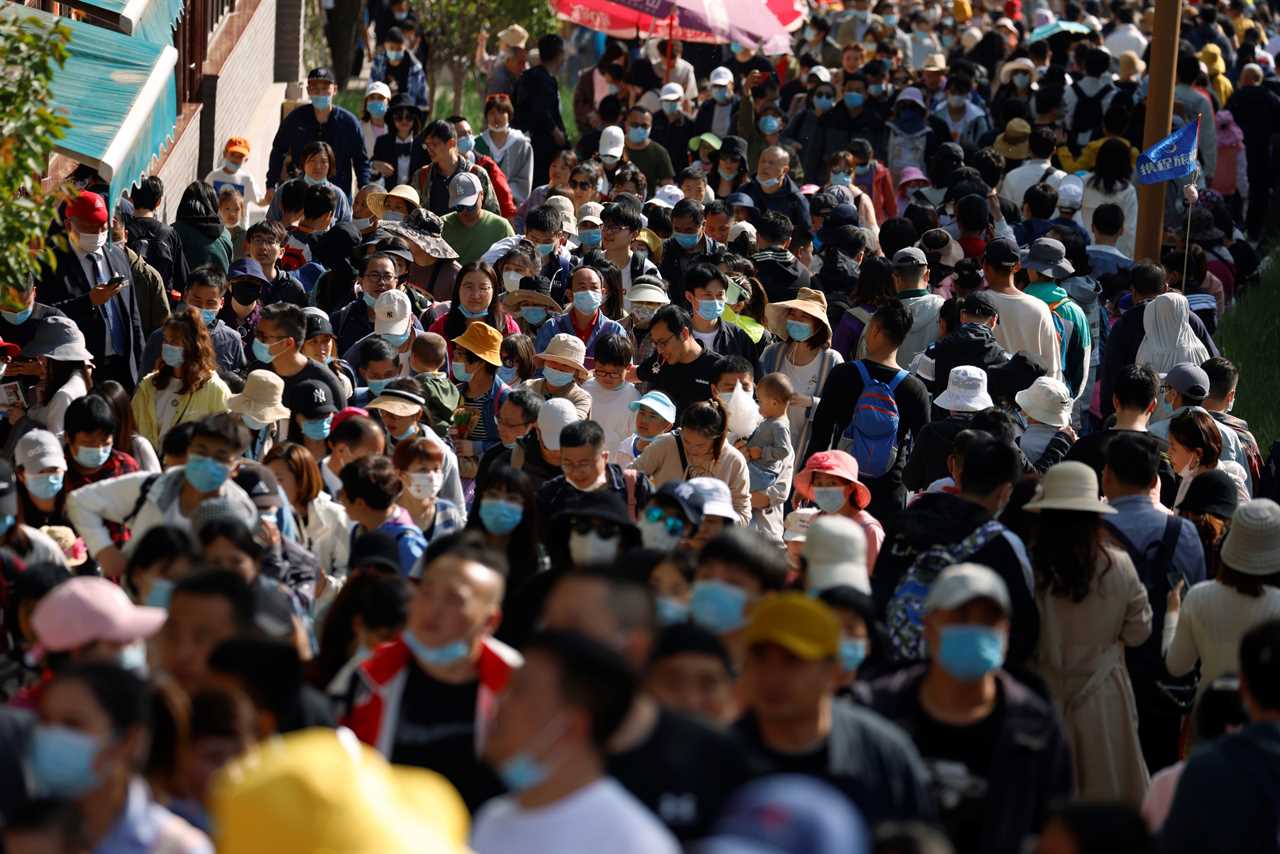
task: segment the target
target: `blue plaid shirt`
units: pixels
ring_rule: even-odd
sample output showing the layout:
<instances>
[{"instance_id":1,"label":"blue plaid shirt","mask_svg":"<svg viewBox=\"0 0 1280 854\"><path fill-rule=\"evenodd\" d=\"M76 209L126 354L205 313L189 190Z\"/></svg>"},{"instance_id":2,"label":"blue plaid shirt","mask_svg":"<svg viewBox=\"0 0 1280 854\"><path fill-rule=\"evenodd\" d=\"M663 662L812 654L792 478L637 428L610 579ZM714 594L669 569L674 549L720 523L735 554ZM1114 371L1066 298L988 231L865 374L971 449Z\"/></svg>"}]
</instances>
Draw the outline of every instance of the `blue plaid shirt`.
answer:
<instances>
[{"instance_id":1,"label":"blue plaid shirt","mask_svg":"<svg viewBox=\"0 0 1280 854\"><path fill-rule=\"evenodd\" d=\"M429 111L430 101L426 75L421 63L410 53L406 51L398 66L392 67L388 61L385 51L379 51L372 61L370 73L370 82L382 82L387 84L394 93L404 92L410 96L418 108L424 111Z\"/></svg>"}]
</instances>

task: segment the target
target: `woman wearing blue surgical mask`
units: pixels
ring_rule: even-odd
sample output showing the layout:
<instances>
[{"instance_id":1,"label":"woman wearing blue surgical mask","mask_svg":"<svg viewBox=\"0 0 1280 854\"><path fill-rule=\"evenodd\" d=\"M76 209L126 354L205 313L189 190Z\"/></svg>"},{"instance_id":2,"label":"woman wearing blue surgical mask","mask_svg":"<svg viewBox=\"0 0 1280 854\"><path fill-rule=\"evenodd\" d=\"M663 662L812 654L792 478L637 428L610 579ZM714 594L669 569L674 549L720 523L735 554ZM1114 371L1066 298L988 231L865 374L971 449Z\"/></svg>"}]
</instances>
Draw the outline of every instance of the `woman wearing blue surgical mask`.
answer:
<instances>
[{"instance_id":1,"label":"woman wearing blue surgical mask","mask_svg":"<svg viewBox=\"0 0 1280 854\"><path fill-rule=\"evenodd\" d=\"M156 802L142 774L148 756L151 694L145 679L117 665L100 663L71 664L48 684L40 698L39 721L26 745L23 765L27 770L31 789L43 797L69 801L85 816L82 841L85 850L108 851L138 850L203 851L213 849L205 835ZM145 846L123 840L148 840Z\"/></svg>"},{"instance_id":2,"label":"woman wearing blue surgical mask","mask_svg":"<svg viewBox=\"0 0 1280 854\"><path fill-rule=\"evenodd\" d=\"M157 448L162 437L174 426L199 420L208 415L226 411L230 390L218 374L212 342L206 327L195 309L187 308L185 312L174 313L163 325L161 355L152 372L143 377L133 398L132 410L139 434Z\"/></svg>"},{"instance_id":3,"label":"woman wearing blue surgical mask","mask_svg":"<svg viewBox=\"0 0 1280 854\"><path fill-rule=\"evenodd\" d=\"M454 340L463 334L472 322L481 321L496 330L502 336L520 333L521 329L512 316L505 310L501 296L504 291L496 270L486 262L478 261L463 266L456 277L449 312L432 323L428 331L441 335L449 342L450 361L454 358Z\"/></svg>"},{"instance_id":4,"label":"woman wearing blue surgical mask","mask_svg":"<svg viewBox=\"0 0 1280 854\"><path fill-rule=\"evenodd\" d=\"M498 372L498 377L509 386L515 387L534 377L536 369L533 339L529 335L518 334L504 337L500 350L502 365Z\"/></svg>"},{"instance_id":5,"label":"woman wearing blue surgical mask","mask_svg":"<svg viewBox=\"0 0 1280 854\"><path fill-rule=\"evenodd\" d=\"M406 624L408 605L413 589L409 581L399 576L378 572L359 572L353 574L337 593L325 617L319 639L319 651L312 663L314 684L326 686L325 691L334 703L343 704L350 695L358 667L371 656L375 648L396 639Z\"/></svg>"},{"instance_id":6,"label":"woman wearing blue surgical mask","mask_svg":"<svg viewBox=\"0 0 1280 854\"><path fill-rule=\"evenodd\" d=\"M316 380L304 380L291 388L285 402L291 412L287 440L303 444L317 460L326 456L328 439L337 409L335 404L322 383Z\"/></svg>"},{"instance_id":7,"label":"woman wearing blue surgical mask","mask_svg":"<svg viewBox=\"0 0 1280 854\"><path fill-rule=\"evenodd\" d=\"M381 223L403 223L411 213L420 207L420 198L418 193L411 185L397 185L387 192L375 192L368 195L367 204L372 215Z\"/></svg>"},{"instance_id":8,"label":"woman wearing blue surgical mask","mask_svg":"<svg viewBox=\"0 0 1280 854\"><path fill-rule=\"evenodd\" d=\"M797 456L803 455L809 444L809 433L822 390L832 369L845 360L831 345L832 331L827 318L825 298L821 291L801 287L795 299L771 304L766 308L766 316L771 330L780 340L764 349L759 361L762 374L779 372L790 380L794 393L787 411L792 446Z\"/></svg>"},{"instance_id":9,"label":"woman wearing blue surgical mask","mask_svg":"<svg viewBox=\"0 0 1280 854\"><path fill-rule=\"evenodd\" d=\"M715 170L709 177L709 183L716 197L722 199L735 192L750 180L750 172L747 162L747 141L739 136L729 136L722 140L720 149L713 154L712 159Z\"/></svg>"},{"instance_id":10,"label":"woman wearing blue surgical mask","mask_svg":"<svg viewBox=\"0 0 1280 854\"><path fill-rule=\"evenodd\" d=\"M841 693L847 692L856 680L868 681L892 668L888 657L888 638L877 618L871 596L848 585L839 585L822 590L816 596L834 611L841 625L841 636L838 657L840 668L839 684Z\"/></svg>"},{"instance_id":11,"label":"woman wearing blue surgical mask","mask_svg":"<svg viewBox=\"0 0 1280 854\"><path fill-rule=\"evenodd\" d=\"M437 439L419 437L397 444L392 460L405 486L396 502L407 510L429 544L462 528L466 521L466 511L440 495L444 482L445 446Z\"/></svg>"},{"instance_id":12,"label":"woman wearing blue surgical mask","mask_svg":"<svg viewBox=\"0 0 1280 854\"><path fill-rule=\"evenodd\" d=\"M94 355L86 348L83 335L79 328L65 316L45 320L44 333L33 340L26 350L27 355L37 357L42 368L38 385L26 394L28 408L25 412L20 405L9 406L7 414L10 424L16 424L24 414L29 424L46 429L58 436L63 435L65 412L72 402L84 397L92 383Z\"/></svg>"},{"instance_id":13,"label":"woman wearing blue surgical mask","mask_svg":"<svg viewBox=\"0 0 1280 854\"><path fill-rule=\"evenodd\" d=\"M317 457L301 444L286 442L273 447L263 461L273 473L289 501L295 524L294 529L299 532L299 544L315 556L323 569L335 576L342 576L348 569L350 544L350 521L344 508L325 491Z\"/></svg>"},{"instance_id":14,"label":"woman wearing blue surgical mask","mask_svg":"<svg viewBox=\"0 0 1280 854\"><path fill-rule=\"evenodd\" d=\"M0 499L0 547L6 548L28 565L47 563L62 567L68 567L65 555L56 542L34 525L24 524L19 518L30 519L38 525L49 524L68 525L67 520L63 517L62 506L65 492L61 490L61 479L64 473L55 466L47 466L33 473L33 479L41 478L40 484L46 479L59 485L59 489L50 500L40 499L40 504L48 504L50 512L46 514L34 503L38 499L28 486L26 496L21 491L10 488ZM6 463L0 462L0 480L12 486L14 480L13 471ZM46 436L45 431L37 431ZM36 511L28 513L28 508Z\"/></svg>"},{"instance_id":15,"label":"woman wearing blue surgical mask","mask_svg":"<svg viewBox=\"0 0 1280 854\"><path fill-rule=\"evenodd\" d=\"M360 116L361 130L365 145L366 157L373 158L376 141L391 130L387 118L390 96L390 90L385 83L371 82L367 90L364 100L364 108Z\"/></svg>"},{"instance_id":16,"label":"woman wearing blue surgical mask","mask_svg":"<svg viewBox=\"0 0 1280 854\"><path fill-rule=\"evenodd\" d=\"M614 297L620 297L620 276L607 260L593 257L591 264L577 267L572 273L566 298L570 301L571 309L547 322L539 330L534 344L538 353L544 352L554 336L561 334L572 335L586 341L585 367L590 370L594 365L594 348L596 340L605 335L626 335L621 324L607 316L610 309L617 311L618 300ZM615 286L610 288L607 274L611 272L616 278Z\"/></svg>"},{"instance_id":17,"label":"woman wearing blue surgical mask","mask_svg":"<svg viewBox=\"0 0 1280 854\"><path fill-rule=\"evenodd\" d=\"M189 532L176 526L160 525L149 530L133 544L123 575L123 586L136 604L167 609L173 589L177 581L189 573L192 566L197 560L196 546Z\"/></svg>"},{"instance_id":18,"label":"woman wearing blue surgical mask","mask_svg":"<svg viewBox=\"0 0 1280 854\"><path fill-rule=\"evenodd\" d=\"M376 139L371 157L371 168L374 175L380 177L387 187L409 182L412 174L411 167L413 160L413 142L421 131L422 115L407 94L402 92L395 95L389 105L387 113L389 131Z\"/></svg>"},{"instance_id":19,"label":"woman wearing blue surgical mask","mask_svg":"<svg viewBox=\"0 0 1280 854\"><path fill-rule=\"evenodd\" d=\"M542 543L541 521L537 511L534 480L524 471L500 464L487 471L482 481L477 486L466 526L467 530L481 534L489 547L506 556L509 566L503 612L507 614L516 614L509 606L528 580L550 568L550 560ZM505 638L507 633L500 629L499 636Z\"/></svg>"}]
</instances>

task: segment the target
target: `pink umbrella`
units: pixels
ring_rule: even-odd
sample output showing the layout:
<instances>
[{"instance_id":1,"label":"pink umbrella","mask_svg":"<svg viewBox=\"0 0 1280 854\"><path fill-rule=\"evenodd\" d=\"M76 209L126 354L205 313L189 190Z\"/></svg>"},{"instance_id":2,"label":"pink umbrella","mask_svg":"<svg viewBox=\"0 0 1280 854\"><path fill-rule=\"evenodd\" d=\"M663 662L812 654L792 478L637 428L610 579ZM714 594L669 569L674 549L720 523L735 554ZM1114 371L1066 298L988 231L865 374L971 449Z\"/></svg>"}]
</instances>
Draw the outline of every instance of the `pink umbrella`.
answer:
<instances>
[{"instance_id":1,"label":"pink umbrella","mask_svg":"<svg viewBox=\"0 0 1280 854\"><path fill-rule=\"evenodd\" d=\"M783 36L803 25L805 14L795 0L647 0L553 0L553 8L561 19L619 38L643 36L676 39L687 42L760 44L772 37Z\"/></svg>"}]
</instances>

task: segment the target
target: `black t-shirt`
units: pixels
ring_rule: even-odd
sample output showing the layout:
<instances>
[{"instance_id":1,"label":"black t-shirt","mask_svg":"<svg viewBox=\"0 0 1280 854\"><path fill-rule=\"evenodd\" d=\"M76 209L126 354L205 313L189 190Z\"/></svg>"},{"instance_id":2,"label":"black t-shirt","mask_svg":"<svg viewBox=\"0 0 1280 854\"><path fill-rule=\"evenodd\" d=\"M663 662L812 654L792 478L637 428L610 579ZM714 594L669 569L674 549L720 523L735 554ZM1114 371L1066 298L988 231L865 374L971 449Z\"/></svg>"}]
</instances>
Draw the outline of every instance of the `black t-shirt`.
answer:
<instances>
[{"instance_id":1,"label":"black t-shirt","mask_svg":"<svg viewBox=\"0 0 1280 854\"><path fill-rule=\"evenodd\" d=\"M908 456L908 434L914 442L920 431L930 420L930 398L926 387L917 377L909 375L895 387L894 395L899 417L898 440L899 452L894 466L882 477L872 478L864 475L860 478L870 489L872 501L868 511L883 522L902 508L906 491L902 484L902 472ZM815 413L808 454L839 447L840 438L853 417L858 400L863 390L863 383L855 362L840 364L832 369L821 392L821 399ZM897 369L863 359L869 376L881 382L890 383L897 374Z\"/></svg>"},{"instance_id":2,"label":"black t-shirt","mask_svg":"<svg viewBox=\"0 0 1280 854\"><path fill-rule=\"evenodd\" d=\"M305 380L317 380L325 384L330 390L333 402L339 411L347 406L347 399L335 376L324 364L308 358L308 362L297 374L283 378L284 382L283 399L288 406L292 389Z\"/></svg>"},{"instance_id":3,"label":"black t-shirt","mask_svg":"<svg viewBox=\"0 0 1280 854\"><path fill-rule=\"evenodd\" d=\"M1004 722L1005 708L1002 694L998 695L996 706L990 715L975 724L956 726L938 721L926 713L919 701L918 694L913 694L904 719L897 722L905 724L928 769L930 788L937 804L942 822L957 854L979 854L988 805L989 776L993 757ZM999 804L990 804L992 808L999 809Z\"/></svg>"},{"instance_id":4,"label":"black t-shirt","mask_svg":"<svg viewBox=\"0 0 1280 854\"><path fill-rule=\"evenodd\" d=\"M829 741L824 738L814 749L801 753L782 753L772 750L762 743L756 748L769 764L771 773L803 775L826 781L830 776Z\"/></svg>"},{"instance_id":5,"label":"black t-shirt","mask_svg":"<svg viewBox=\"0 0 1280 854\"><path fill-rule=\"evenodd\" d=\"M607 771L644 804L681 840L692 840L705 836L729 796L755 774L747 749L732 736L693 719L662 708L653 731L645 741L628 751L611 755L607 764Z\"/></svg>"},{"instance_id":6,"label":"black t-shirt","mask_svg":"<svg viewBox=\"0 0 1280 854\"><path fill-rule=\"evenodd\" d=\"M677 413L682 413L690 404L711 399L711 389L717 374L719 357L704 348L702 352L692 363L660 363L656 353L640 366L638 373L641 380L649 382L652 390L661 391L671 398L676 407Z\"/></svg>"},{"instance_id":7,"label":"black t-shirt","mask_svg":"<svg viewBox=\"0 0 1280 854\"><path fill-rule=\"evenodd\" d=\"M472 813L487 800L502 793L504 789L494 772L477 757L475 743L475 720L479 683L450 684L435 679L412 662L409 667L390 757L390 762L433 770L447 778L458 790Z\"/></svg>"},{"instance_id":8,"label":"black t-shirt","mask_svg":"<svg viewBox=\"0 0 1280 854\"><path fill-rule=\"evenodd\" d=\"M1101 485L1108 448L1112 440L1122 433L1132 433L1153 437L1162 448L1167 444L1148 432L1111 429L1091 432L1079 438L1068 453L1065 460L1084 462L1094 469ZM1158 474L1161 483L1160 490L1161 499L1167 506L1171 506L1176 495L1177 485L1176 476L1166 456L1162 454L1159 461Z\"/></svg>"}]
</instances>

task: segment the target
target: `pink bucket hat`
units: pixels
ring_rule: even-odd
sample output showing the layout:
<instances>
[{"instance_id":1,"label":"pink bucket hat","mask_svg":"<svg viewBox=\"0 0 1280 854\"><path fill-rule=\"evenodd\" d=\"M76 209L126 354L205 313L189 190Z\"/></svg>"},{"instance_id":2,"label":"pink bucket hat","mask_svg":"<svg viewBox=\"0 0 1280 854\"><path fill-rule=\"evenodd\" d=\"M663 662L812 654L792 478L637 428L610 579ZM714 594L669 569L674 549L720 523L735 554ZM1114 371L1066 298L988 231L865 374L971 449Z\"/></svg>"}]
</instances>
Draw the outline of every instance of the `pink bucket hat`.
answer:
<instances>
[{"instance_id":1,"label":"pink bucket hat","mask_svg":"<svg viewBox=\"0 0 1280 854\"><path fill-rule=\"evenodd\" d=\"M859 470L857 460L844 451L832 450L814 454L809 458L802 471L795 476L794 485L797 492L807 500L813 500L812 484L813 474L821 472L830 474L855 484L854 503L861 509L865 509L871 499L869 489L859 481Z\"/></svg>"},{"instance_id":2,"label":"pink bucket hat","mask_svg":"<svg viewBox=\"0 0 1280 854\"><path fill-rule=\"evenodd\" d=\"M89 576L70 578L52 590L39 602L32 614L31 623L40 645L48 651L59 652L76 649L91 643L103 641L124 644L149 637L159 631L168 616L164 609L134 605L120 586L104 578Z\"/></svg>"}]
</instances>

